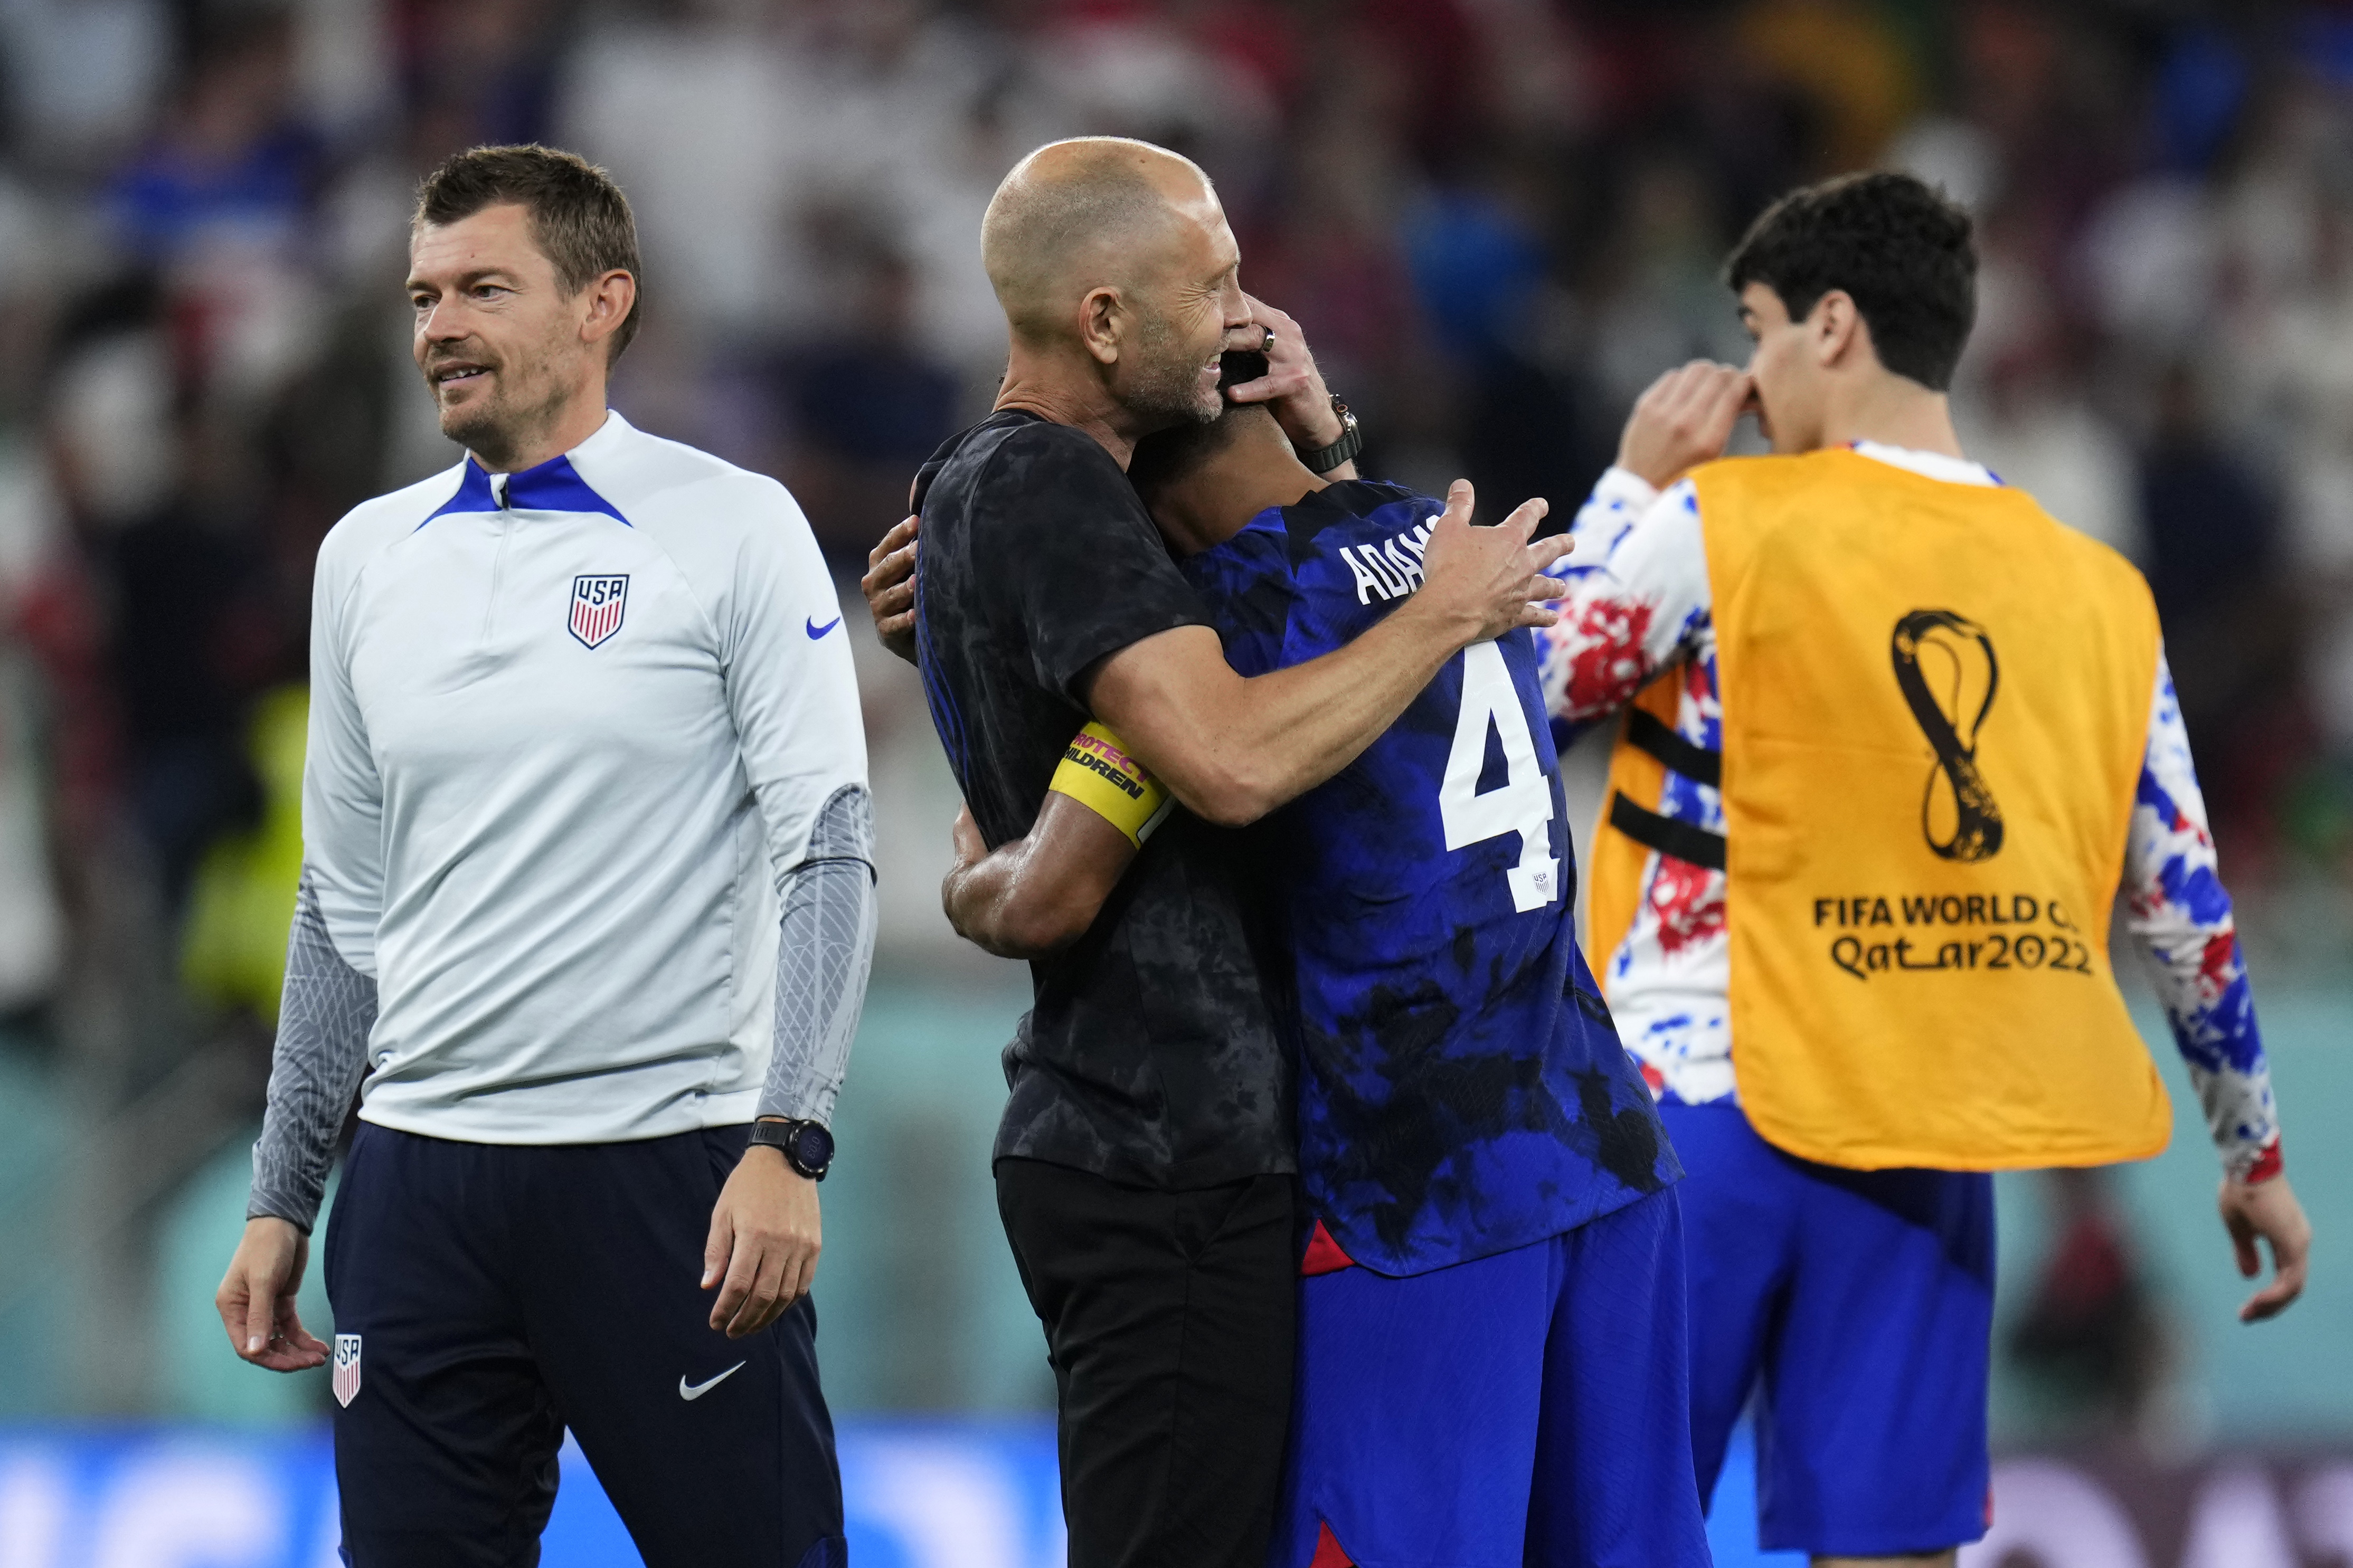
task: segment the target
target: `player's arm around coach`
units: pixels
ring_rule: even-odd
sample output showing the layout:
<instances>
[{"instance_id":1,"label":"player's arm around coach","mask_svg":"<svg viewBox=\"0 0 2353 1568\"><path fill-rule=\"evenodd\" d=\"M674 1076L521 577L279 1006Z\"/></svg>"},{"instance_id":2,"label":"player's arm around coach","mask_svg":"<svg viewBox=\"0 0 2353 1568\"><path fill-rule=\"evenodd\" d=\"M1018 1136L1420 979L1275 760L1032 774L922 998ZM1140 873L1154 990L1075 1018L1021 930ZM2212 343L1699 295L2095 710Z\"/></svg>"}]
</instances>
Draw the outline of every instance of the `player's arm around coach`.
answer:
<instances>
[{"instance_id":1,"label":"player's arm around coach","mask_svg":"<svg viewBox=\"0 0 2353 1568\"><path fill-rule=\"evenodd\" d=\"M1105 658L1089 678L1089 708L1120 733L1184 805L1207 821L1244 826L1336 773L1373 742L1456 651L1522 626L1548 626L1556 615L1531 596L1558 591L1530 576L1568 552L1562 539L1529 540L1547 504L1532 500L1494 527L1472 527L1472 486L1457 479L1422 558L1424 580L1411 603L1345 647L1305 664L1245 679L1228 665L1217 634L1206 626L1180 626L1143 639ZM880 637L890 649L913 663L913 584L920 519L910 517L875 547L862 586Z\"/></svg>"},{"instance_id":2,"label":"player's arm around coach","mask_svg":"<svg viewBox=\"0 0 2353 1568\"><path fill-rule=\"evenodd\" d=\"M1531 499L1493 527L1472 527L1473 487L1458 479L1427 543L1414 599L1346 647L1306 664L1246 679L1227 664L1218 635L1207 626L1179 626L1109 653L1084 679L1089 708L1119 733L1186 807L1209 822L1244 826L1337 773L1376 739L1456 651L1520 626L1549 626L1557 616L1539 597L1556 591L1541 574L1574 547L1564 539L1531 540L1549 504ZM1229 272L1227 338L1268 353L1269 374L1225 394L1236 402L1267 402L1302 452L1332 446L1342 435L1335 402L1290 316L1242 293ZM1077 340L1096 363L1034 356L1029 379L1010 375L998 405L1052 409L1056 421L1086 427L1124 463L1138 434L1118 402L1114 302L1088 295ZM881 641L905 661L916 662L915 575L922 519L907 517L873 547L861 587ZM1354 461L1324 470L1328 479L1355 478ZM1212 225L1176 234L1200 246ZM1200 417L1221 407L1213 386Z\"/></svg>"},{"instance_id":3,"label":"player's arm around coach","mask_svg":"<svg viewBox=\"0 0 2353 1568\"><path fill-rule=\"evenodd\" d=\"M1241 841L1208 825L1245 823L1335 773L1372 742L1457 648L1519 625L1550 624L1543 571L1561 547L1529 542L1540 502L1495 529L1472 529L1468 485L1407 567L1424 585L1379 628L1324 659L1246 681L1229 665L1208 610L1177 569L1124 471L1141 437L1218 417L1225 353L1259 348L1293 373L1271 388L1287 435L1331 472L1348 456L1341 419L1282 318L1258 310L1239 285L1240 250L1208 180L1187 159L1132 140L1084 138L1040 148L1007 175L983 220L981 257L1008 325L1009 366L993 413L942 447L916 485L923 540L920 581L909 586L899 538L901 605L869 598L884 634L916 632L927 706L981 834L999 844L1029 830L1073 729L1091 717L1114 727L1190 810L1156 833L1111 913L1071 951L1034 966L1035 1004L1005 1053L1008 1097L992 1161L1000 1215L1057 1373L1060 1457L1071 1562L1092 1568L1255 1568L1265 1562L1288 1424L1297 1296L1292 1064L1268 996Z\"/></svg>"}]
</instances>

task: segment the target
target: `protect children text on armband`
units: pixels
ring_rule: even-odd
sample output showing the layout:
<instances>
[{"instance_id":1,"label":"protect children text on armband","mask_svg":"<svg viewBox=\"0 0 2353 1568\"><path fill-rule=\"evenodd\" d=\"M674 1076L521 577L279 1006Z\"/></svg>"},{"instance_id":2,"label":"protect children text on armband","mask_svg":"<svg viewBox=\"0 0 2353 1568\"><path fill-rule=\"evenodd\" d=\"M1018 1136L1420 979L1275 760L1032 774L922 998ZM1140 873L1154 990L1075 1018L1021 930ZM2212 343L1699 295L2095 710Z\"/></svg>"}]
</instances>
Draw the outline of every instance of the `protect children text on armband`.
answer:
<instances>
[{"instance_id":1,"label":"protect children text on armband","mask_svg":"<svg viewBox=\"0 0 2353 1568\"><path fill-rule=\"evenodd\" d=\"M1140 847L1173 808L1174 798L1103 725L1091 721L1071 741L1049 788L1075 799L1112 823Z\"/></svg>"}]
</instances>

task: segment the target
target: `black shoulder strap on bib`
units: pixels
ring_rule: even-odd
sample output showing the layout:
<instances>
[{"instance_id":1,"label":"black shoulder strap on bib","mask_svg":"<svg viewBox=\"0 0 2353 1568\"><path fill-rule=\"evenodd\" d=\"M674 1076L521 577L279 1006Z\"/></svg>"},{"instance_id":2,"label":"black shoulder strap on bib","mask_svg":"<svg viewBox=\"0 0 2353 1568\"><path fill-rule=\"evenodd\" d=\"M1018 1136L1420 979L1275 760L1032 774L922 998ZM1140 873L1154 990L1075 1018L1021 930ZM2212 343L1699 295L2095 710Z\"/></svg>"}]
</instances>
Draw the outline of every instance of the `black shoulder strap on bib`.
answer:
<instances>
[{"instance_id":1,"label":"black shoulder strap on bib","mask_svg":"<svg viewBox=\"0 0 2353 1568\"><path fill-rule=\"evenodd\" d=\"M1689 742L1652 713L1640 707L1628 710L1625 737L1629 744L1654 758L1669 768L1711 788L1721 789L1721 753Z\"/></svg>"},{"instance_id":2,"label":"black shoulder strap on bib","mask_svg":"<svg viewBox=\"0 0 2353 1568\"><path fill-rule=\"evenodd\" d=\"M1609 826L1637 843L1656 851L1718 872L1726 869L1726 840L1724 835L1668 817L1638 805L1621 792L1613 794L1609 815Z\"/></svg>"}]
</instances>

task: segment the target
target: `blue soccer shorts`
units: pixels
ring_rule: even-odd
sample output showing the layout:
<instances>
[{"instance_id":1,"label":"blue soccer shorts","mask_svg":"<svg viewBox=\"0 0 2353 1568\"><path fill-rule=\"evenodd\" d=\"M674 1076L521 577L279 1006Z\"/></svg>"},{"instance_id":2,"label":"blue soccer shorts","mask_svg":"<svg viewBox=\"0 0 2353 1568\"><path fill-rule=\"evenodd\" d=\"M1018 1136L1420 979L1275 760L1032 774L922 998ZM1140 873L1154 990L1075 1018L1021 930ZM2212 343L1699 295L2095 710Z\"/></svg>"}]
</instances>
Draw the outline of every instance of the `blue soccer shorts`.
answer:
<instances>
[{"instance_id":1,"label":"blue soccer shorts","mask_svg":"<svg viewBox=\"0 0 2353 1568\"><path fill-rule=\"evenodd\" d=\"M1672 1187L1577 1229L1509 1252L1416 1276L1392 1279L1353 1266L1303 1279L1293 1440L1272 1563L1286 1568L1704 1568L1709 1561L1688 1435L1683 1235Z\"/></svg>"},{"instance_id":2,"label":"blue soccer shorts","mask_svg":"<svg viewBox=\"0 0 2353 1568\"><path fill-rule=\"evenodd\" d=\"M1918 1170L1852 1171L1805 1162L1767 1144L1736 1105L1662 1106L1663 1122L1688 1173L1680 1189L1689 1242L1693 1440L1699 1481L1712 1497L1733 1427L1755 1395L1760 1545L1825 1556L1880 1556L1938 1552L1979 1538L1986 1529L1989 1479L1986 1408L1994 1277L1994 1207L1989 1174Z\"/></svg>"}]
</instances>

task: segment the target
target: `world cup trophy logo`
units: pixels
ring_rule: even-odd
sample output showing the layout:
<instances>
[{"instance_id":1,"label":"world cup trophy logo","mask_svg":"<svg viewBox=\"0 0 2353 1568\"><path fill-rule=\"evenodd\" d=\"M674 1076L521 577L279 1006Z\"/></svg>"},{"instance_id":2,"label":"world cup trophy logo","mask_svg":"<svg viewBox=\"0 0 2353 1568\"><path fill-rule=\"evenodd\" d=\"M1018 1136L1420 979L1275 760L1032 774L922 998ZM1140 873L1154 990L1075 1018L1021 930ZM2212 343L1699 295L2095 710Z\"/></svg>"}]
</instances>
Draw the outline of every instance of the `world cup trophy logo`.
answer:
<instances>
[{"instance_id":1,"label":"world cup trophy logo","mask_svg":"<svg viewBox=\"0 0 2353 1568\"><path fill-rule=\"evenodd\" d=\"M2003 847L2004 823L1998 803L1976 764L1977 742L1999 689L1999 666L1990 637L1977 623L1948 610L1921 609L1904 616L1894 629L1891 650L1896 682L1937 760L1926 784L1921 817L1924 837L1934 854L1949 860L1970 863L1990 859Z\"/></svg>"}]
</instances>

